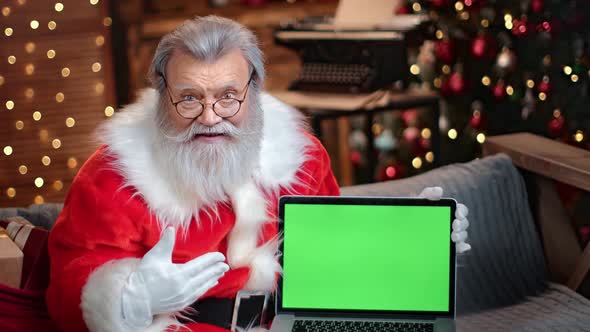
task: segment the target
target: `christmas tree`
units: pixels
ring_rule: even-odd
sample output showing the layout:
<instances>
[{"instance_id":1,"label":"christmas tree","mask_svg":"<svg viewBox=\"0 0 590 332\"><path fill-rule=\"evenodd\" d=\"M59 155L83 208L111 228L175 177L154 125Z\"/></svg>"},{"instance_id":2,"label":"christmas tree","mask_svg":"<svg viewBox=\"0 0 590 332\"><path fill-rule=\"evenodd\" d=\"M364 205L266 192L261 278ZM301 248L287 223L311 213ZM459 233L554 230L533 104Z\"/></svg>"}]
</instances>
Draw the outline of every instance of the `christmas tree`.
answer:
<instances>
[{"instance_id":1,"label":"christmas tree","mask_svg":"<svg viewBox=\"0 0 590 332\"><path fill-rule=\"evenodd\" d=\"M441 156L437 156L442 164L473 159L478 156L480 143L484 142L486 136L521 131L526 131L554 138L584 148L590 149L590 18L590 0L533 0L527 1L487 0L430 0L426 1L408 1L400 12L426 14L431 18L435 27L433 41L425 44L410 69L416 82L428 85L440 91L442 98L440 125L443 144Z\"/></svg>"}]
</instances>

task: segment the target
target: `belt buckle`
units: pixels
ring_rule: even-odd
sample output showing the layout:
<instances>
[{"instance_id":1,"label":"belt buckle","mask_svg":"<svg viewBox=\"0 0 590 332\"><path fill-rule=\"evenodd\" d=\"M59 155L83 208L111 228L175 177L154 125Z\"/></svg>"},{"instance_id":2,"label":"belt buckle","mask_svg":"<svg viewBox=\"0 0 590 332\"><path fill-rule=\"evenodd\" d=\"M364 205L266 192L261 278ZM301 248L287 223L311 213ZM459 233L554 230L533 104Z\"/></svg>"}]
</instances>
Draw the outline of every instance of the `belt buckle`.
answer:
<instances>
[{"instance_id":1,"label":"belt buckle","mask_svg":"<svg viewBox=\"0 0 590 332\"><path fill-rule=\"evenodd\" d=\"M234 305L230 330L232 332L236 332L238 327L244 329L248 328L252 322L241 322L245 318L240 316L240 307L244 308L246 303L249 306L253 305L259 307L258 314L253 318L259 318L259 325L262 325L265 321L265 319L269 296L269 292L261 291L248 291L242 290L237 293ZM249 321L252 317L244 317ZM244 315L244 310L242 310L242 315ZM245 325L247 326L240 326Z\"/></svg>"}]
</instances>

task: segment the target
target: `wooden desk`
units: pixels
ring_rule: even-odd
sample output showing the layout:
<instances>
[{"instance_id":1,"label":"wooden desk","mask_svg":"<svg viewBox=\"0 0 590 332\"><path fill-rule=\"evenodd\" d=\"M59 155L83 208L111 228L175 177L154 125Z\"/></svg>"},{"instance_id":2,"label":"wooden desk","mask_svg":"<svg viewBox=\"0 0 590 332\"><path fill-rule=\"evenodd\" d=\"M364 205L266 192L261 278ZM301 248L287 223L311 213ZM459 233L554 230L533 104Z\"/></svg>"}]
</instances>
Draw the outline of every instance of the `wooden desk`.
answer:
<instances>
[{"instance_id":1,"label":"wooden desk","mask_svg":"<svg viewBox=\"0 0 590 332\"><path fill-rule=\"evenodd\" d=\"M566 284L573 290L577 290L590 270L590 244L586 245L583 252L570 221L554 186L553 179L590 192L590 152L542 137L527 133L518 133L487 138L483 148L484 155L499 153L505 153L510 156L514 164L526 171L525 178L529 192L529 199L533 213L538 224L545 251L546 261L552 280Z\"/></svg>"},{"instance_id":2,"label":"wooden desk","mask_svg":"<svg viewBox=\"0 0 590 332\"><path fill-rule=\"evenodd\" d=\"M322 138L321 122L325 119L336 119L337 123L338 151L338 159L341 169L340 185L345 186L352 185L352 169L350 163L350 148L348 142L350 127L347 117L361 114L365 116L365 133L369 141L368 148L368 161L369 169L374 170L377 164L377 159L373 142L373 135L371 130L374 114L378 112L401 110L420 107L431 107L434 117L431 142L435 158L434 162L435 166L440 150L440 140L438 124L439 112L439 95L429 91L415 91L401 93L381 90L368 94L353 94L319 93L296 91L283 91L270 91L271 94L288 104L297 108L311 116L313 130L318 137Z\"/></svg>"}]
</instances>

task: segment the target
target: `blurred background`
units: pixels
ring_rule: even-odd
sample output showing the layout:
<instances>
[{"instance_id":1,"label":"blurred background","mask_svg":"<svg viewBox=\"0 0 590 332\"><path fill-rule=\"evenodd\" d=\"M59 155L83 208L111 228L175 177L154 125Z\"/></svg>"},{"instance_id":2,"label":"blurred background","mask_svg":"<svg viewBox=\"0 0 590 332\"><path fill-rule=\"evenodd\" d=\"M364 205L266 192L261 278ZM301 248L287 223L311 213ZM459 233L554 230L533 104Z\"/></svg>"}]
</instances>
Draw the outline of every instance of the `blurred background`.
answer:
<instances>
[{"instance_id":1,"label":"blurred background","mask_svg":"<svg viewBox=\"0 0 590 332\"><path fill-rule=\"evenodd\" d=\"M348 117L348 130L345 136L337 135L333 119L322 122L322 139L333 157L334 170L340 182L346 169L353 169L347 184L382 181L415 175L441 165L472 160L480 156L481 145L488 136L525 130L590 150L590 0L538 0L516 1L488 0L411 0L399 2L393 13L399 16L418 15L423 18L411 33L407 31L403 61L396 56L389 61L406 68L401 94L408 90L431 91L440 98L440 115L421 107L379 113L371 119L370 130L365 130L364 115ZM148 86L146 72L159 39L189 17L213 14L234 19L252 29L258 36L265 55L268 75L265 88L270 91L287 91L302 75L302 53L276 41L278 31L310 30L297 22L322 22L335 14L338 2L327 0L74 0L2 0L0 9L0 206L24 206L32 203L62 202L78 169L97 147L93 132L97 125L113 116L121 106L133 101L138 90ZM581 225L590 224L581 211L590 203L586 195L563 185L559 190L571 213ZM340 146L346 146L346 158L336 158ZM432 153L434 137L440 144L438 155ZM582 236L590 236L590 230L581 227ZM355 52L354 45L344 51ZM373 157L377 164L366 162Z\"/></svg>"}]
</instances>

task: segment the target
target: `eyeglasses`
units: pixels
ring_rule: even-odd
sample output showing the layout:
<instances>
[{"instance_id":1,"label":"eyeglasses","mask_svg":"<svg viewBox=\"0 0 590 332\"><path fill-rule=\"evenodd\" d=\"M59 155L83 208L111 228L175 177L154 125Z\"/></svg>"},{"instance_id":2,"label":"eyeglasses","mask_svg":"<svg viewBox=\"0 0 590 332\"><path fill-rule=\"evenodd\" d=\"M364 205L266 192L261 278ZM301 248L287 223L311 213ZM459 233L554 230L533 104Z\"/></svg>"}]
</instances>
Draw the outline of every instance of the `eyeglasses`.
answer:
<instances>
[{"instance_id":1,"label":"eyeglasses","mask_svg":"<svg viewBox=\"0 0 590 332\"><path fill-rule=\"evenodd\" d=\"M194 99L185 99L175 102L172 98L172 94L169 89L167 82L164 76L160 74L163 79L171 102L180 116L186 119L196 119L202 114L206 106L210 104L214 113L218 116L225 119L235 116L239 111L243 102L245 101L248 89L253 77L252 73L247 83L243 90L244 96L241 100L236 98L225 97L217 100L212 103L205 103L192 97Z\"/></svg>"}]
</instances>

